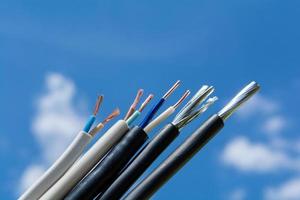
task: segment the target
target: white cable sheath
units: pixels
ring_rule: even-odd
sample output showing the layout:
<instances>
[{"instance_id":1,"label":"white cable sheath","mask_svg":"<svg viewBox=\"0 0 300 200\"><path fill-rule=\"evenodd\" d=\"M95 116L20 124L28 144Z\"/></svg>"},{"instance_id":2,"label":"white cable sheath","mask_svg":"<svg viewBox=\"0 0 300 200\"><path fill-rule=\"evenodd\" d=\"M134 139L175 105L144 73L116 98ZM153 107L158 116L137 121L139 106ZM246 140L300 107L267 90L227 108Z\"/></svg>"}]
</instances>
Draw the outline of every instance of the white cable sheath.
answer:
<instances>
[{"instance_id":1,"label":"white cable sheath","mask_svg":"<svg viewBox=\"0 0 300 200\"><path fill-rule=\"evenodd\" d=\"M54 163L32 186L28 189L25 192L19 199L20 200L35 200L42 196L64 173L68 170L81 154L86 146L91 141L92 137L92 136L87 133L83 131L82 131L78 133L76 137L64 152Z\"/></svg>"},{"instance_id":2,"label":"white cable sheath","mask_svg":"<svg viewBox=\"0 0 300 200\"><path fill-rule=\"evenodd\" d=\"M173 112L174 114L175 108L172 106L171 106L167 109L152 121L144 128L144 130L147 134L148 133L154 128L158 125L163 121L167 119Z\"/></svg>"},{"instance_id":3,"label":"white cable sheath","mask_svg":"<svg viewBox=\"0 0 300 200\"><path fill-rule=\"evenodd\" d=\"M82 158L77 161L64 175L64 176L59 179L39 200L58 200L62 199L87 173L91 170L100 159L104 157L109 150L114 146L129 129L127 123L123 120L119 120L84 154Z\"/></svg>"}]
</instances>

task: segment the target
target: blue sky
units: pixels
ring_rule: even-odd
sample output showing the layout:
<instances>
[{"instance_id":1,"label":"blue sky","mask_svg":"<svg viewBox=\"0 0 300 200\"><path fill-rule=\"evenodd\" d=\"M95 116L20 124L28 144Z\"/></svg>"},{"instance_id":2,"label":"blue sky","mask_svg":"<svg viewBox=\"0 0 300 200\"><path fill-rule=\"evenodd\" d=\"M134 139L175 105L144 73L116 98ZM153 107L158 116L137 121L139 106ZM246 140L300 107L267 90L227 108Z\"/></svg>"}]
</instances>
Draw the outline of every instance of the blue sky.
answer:
<instances>
[{"instance_id":1,"label":"blue sky","mask_svg":"<svg viewBox=\"0 0 300 200\"><path fill-rule=\"evenodd\" d=\"M98 119L101 119L118 105L124 115L138 88L156 94L156 101L172 83L178 79L182 80L182 85L169 101L165 108L175 101L187 88L194 92L203 84L209 84L215 86L219 101L200 118L185 129L177 140L159 159L152 167L153 168L211 114L219 110L231 96L251 80L256 80L262 87L259 95L229 120L222 132L212 141L181 171L155 195L154 199L226 199L232 200L251 199L300 199L300 153L299 120L300 59L299 55L300 37L299 19L300 15L300 1L249 0L241 1L214 1L210 0L177 2L173 1L63 1L0 1L0 79L1 99L0 154L1 158L0 173L1 186L0 193L1 199L15 199L21 191L55 159L76 133L92 108L97 94L102 92L106 97Z\"/></svg>"}]
</instances>

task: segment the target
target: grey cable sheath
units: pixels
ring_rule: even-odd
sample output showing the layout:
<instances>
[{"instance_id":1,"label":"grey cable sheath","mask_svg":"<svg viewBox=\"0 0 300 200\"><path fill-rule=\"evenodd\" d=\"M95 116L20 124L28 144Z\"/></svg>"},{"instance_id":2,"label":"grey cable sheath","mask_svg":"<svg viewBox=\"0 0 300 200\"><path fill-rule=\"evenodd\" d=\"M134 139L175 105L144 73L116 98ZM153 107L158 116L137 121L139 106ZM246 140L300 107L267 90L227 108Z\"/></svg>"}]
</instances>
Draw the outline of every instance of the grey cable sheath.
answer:
<instances>
[{"instance_id":1,"label":"grey cable sheath","mask_svg":"<svg viewBox=\"0 0 300 200\"><path fill-rule=\"evenodd\" d=\"M92 136L87 133L83 131L80 131L72 142L65 151L54 163L32 186L28 189L25 192L20 198L19 196L19 200L35 200L42 196L65 172L69 169L82 153L84 149L91 140Z\"/></svg>"},{"instance_id":2,"label":"grey cable sheath","mask_svg":"<svg viewBox=\"0 0 300 200\"><path fill-rule=\"evenodd\" d=\"M89 171L93 168L98 161L106 155L106 154L121 138L129 129L127 123L123 120L119 120L84 154L82 158L77 161L64 175L64 176L59 179L39 200L57 200L62 199Z\"/></svg>"}]
</instances>

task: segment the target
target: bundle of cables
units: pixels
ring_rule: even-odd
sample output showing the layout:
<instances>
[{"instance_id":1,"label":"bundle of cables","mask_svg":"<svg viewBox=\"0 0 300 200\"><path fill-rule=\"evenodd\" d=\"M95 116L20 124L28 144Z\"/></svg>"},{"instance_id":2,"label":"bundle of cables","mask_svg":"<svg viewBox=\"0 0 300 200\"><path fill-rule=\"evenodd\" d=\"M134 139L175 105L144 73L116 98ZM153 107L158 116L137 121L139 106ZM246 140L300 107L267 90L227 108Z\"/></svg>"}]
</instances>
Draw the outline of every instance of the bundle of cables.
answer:
<instances>
[{"instance_id":1,"label":"bundle of cables","mask_svg":"<svg viewBox=\"0 0 300 200\"><path fill-rule=\"evenodd\" d=\"M146 170L175 139L179 135L183 128L199 117L203 113L219 98L210 96L214 91L214 87L203 85L178 113L171 122L167 124L149 141L149 133L171 116L189 95L190 91L186 91L178 101L155 118L154 117L165 102L181 83L177 81L150 110L139 125L132 125L153 97L151 93L137 110L137 106L143 94L143 89L139 90L124 119L118 121L113 125L83 154L86 147L94 135L98 132L111 120L121 113L116 109L98 125L92 128L104 96L98 97L93 114L89 118L84 128L78 134L66 150L44 174L21 196L18 200L58 200L62 199L75 200L86 200L99 199L104 200L123 199L148 199L160 188L179 170L224 126L224 122L228 119L235 110L259 90L259 85L253 81L243 89L222 109L206 121L192 134L152 172L132 189L130 189Z\"/></svg>"}]
</instances>

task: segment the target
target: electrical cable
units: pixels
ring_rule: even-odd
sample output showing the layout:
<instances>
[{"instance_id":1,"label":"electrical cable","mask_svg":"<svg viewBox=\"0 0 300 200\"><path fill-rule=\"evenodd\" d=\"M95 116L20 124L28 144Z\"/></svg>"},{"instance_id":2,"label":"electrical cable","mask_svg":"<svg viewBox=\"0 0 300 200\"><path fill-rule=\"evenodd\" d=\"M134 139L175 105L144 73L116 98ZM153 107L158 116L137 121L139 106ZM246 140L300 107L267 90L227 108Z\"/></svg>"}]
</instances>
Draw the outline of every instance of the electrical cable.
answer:
<instances>
[{"instance_id":1,"label":"electrical cable","mask_svg":"<svg viewBox=\"0 0 300 200\"><path fill-rule=\"evenodd\" d=\"M69 169L62 178L42 196L41 199L58 199L62 198L92 169L97 162L103 158L106 154L122 137L129 129L128 122L124 120L120 120L112 126L88 151L84 156ZM98 124L95 128L90 131L91 136L92 135L104 127L104 124L108 122L113 116L117 111L119 115L119 111L115 110L114 112L101 123ZM146 106L153 97L152 93L140 107L139 112L142 112ZM133 104L137 104L139 101L143 91L139 90ZM94 116L98 111L99 107L99 103L95 105ZM131 123L138 117L137 115L135 118L131 119ZM102 98L98 98L98 102L102 102ZM136 105L132 106L135 110ZM63 187L62 191L59 187Z\"/></svg>"},{"instance_id":2,"label":"electrical cable","mask_svg":"<svg viewBox=\"0 0 300 200\"><path fill-rule=\"evenodd\" d=\"M126 121L129 126L139 117L141 113L148 104L153 98L154 97L153 94L150 94L146 99L141 105L139 109L134 112Z\"/></svg>"},{"instance_id":3,"label":"electrical cable","mask_svg":"<svg viewBox=\"0 0 300 200\"><path fill-rule=\"evenodd\" d=\"M139 200L148 199L172 177L178 171L213 137L223 128L224 122L230 117L233 112L245 102L253 95L259 90L259 86L256 82L252 82L243 89L222 109L218 113L213 115L207 120L190 136L172 153L153 171L126 195L125 200Z\"/></svg>"},{"instance_id":4,"label":"electrical cable","mask_svg":"<svg viewBox=\"0 0 300 200\"><path fill-rule=\"evenodd\" d=\"M113 183L101 194L96 198L99 200L116 200L121 198L126 192L137 180L156 159L176 138L179 134L182 127L176 127L173 123L169 123L147 144L139 154L132 159L131 163L127 166ZM199 95L198 93L185 105L188 105L196 99L202 99L197 103L199 104L204 101L207 96L205 94ZM206 111L207 108L215 101L207 100L211 103L207 103L204 105L206 109L201 109L202 113ZM190 107L190 109L195 109L196 105L195 103L194 107ZM198 117L201 113L199 111ZM213 99L216 100L216 98Z\"/></svg>"},{"instance_id":5,"label":"electrical cable","mask_svg":"<svg viewBox=\"0 0 300 200\"><path fill-rule=\"evenodd\" d=\"M118 175L130 160L138 151L145 143L148 138L148 134L151 129L158 125L170 115L175 111L168 109L164 112L155 119L154 118L155 124L150 124L144 129L135 125L120 141L108 154L78 185L64 198L67 200L88 200L93 199L118 177ZM183 100L187 97L190 92L186 91L184 94L175 105L170 107L175 110Z\"/></svg>"},{"instance_id":6,"label":"electrical cable","mask_svg":"<svg viewBox=\"0 0 300 200\"><path fill-rule=\"evenodd\" d=\"M190 92L188 89L181 98L172 106L171 106L167 109L155 119L148 124L144 129L145 132L148 133L152 130L163 121L167 119L168 117L174 113L176 109L184 100L190 93Z\"/></svg>"},{"instance_id":7,"label":"electrical cable","mask_svg":"<svg viewBox=\"0 0 300 200\"><path fill-rule=\"evenodd\" d=\"M82 153L84 149L88 144L96 133L101 130L94 130L92 135L84 130L89 130L94 121L90 118L82 131L80 131L67 148L62 154L52 165L40 178L31 185L31 187L26 190L23 195L19 197L19 200L32 200L37 199L41 196L69 169ZM98 96L94 111L92 115L94 119L99 110L100 105L102 102L104 96Z\"/></svg>"},{"instance_id":8,"label":"electrical cable","mask_svg":"<svg viewBox=\"0 0 300 200\"><path fill-rule=\"evenodd\" d=\"M96 163L104 157L107 153L121 138L129 129L129 128L125 120L119 120L108 130L106 132L102 137L100 137L94 145L76 162L66 172L50 189L41 196L40 200L45 200L62 199L78 182L93 168Z\"/></svg>"},{"instance_id":9,"label":"electrical cable","mask_svg":"<svg viewBox=\"0 0 300 200\"><path fill-rule=\"evenodd\" d=\"M83 129L83 131L88 133L89 131L96 119L96 116L99 110L100 104L102 103L103 99L103 95L99 95L97 100L95 106L94 110L93 115L90 116L85 125Z\"/></svg>"},{"instance_id":10,"label":"electrical cable","mask_svg":"<svg viewBox=\"0 0 300 200\"><path fill-rule=\"evenodd\" d=\"M139 89L137 93L136 98L135 97L134 101L130 107L124 118L125 121L133 114L135 110L138 103L139 103L140 99L143 94L144 90L143 92L143 89Z\"/></svg>"},{"instance_id":11,"label":"electrical cable","mask_svg":"<svg viewBox=\"0 0 300 200\"><path fill-rule=\"evenodd\" d=\"M148 112L146 116L139 126L139 127L144 128L145 128L152 119L156 113L166 100L175 90L180 84L180 81L178 80L163 96L155 106L154 104L154 107L149 111L151 112Z\"/></svg>"}]
</instances>

